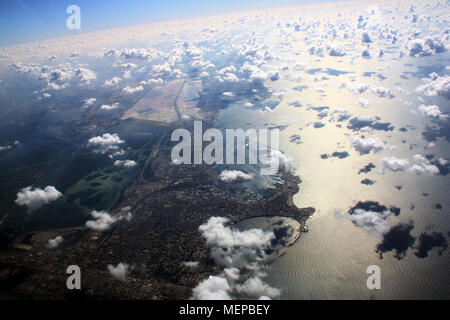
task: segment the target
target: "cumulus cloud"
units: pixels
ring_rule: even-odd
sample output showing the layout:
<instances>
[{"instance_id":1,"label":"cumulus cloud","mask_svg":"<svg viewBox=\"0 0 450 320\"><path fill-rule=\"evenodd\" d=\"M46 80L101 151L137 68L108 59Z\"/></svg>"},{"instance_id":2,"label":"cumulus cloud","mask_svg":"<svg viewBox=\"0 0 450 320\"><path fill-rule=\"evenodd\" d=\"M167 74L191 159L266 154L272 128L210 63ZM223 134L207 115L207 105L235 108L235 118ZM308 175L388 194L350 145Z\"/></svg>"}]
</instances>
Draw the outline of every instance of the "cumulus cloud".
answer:
<instances>
[{"instance_id":1,"label":"cumulus cloud","mask_svg":"<svg viewBox=\"0 0 450 320\"><path fill-rule=\"evenodd\" d=\"M107 267L107 269L112 276L117 279L123 281L125 281L130 269L129 265L126 263L121 262L117 264L117 266L110 264Z\"/></svg>"},{"instance_id":2,"label":"cumulus cloud","mask_svg":"<svg viewBox=\"0 0 450 320\"><path fill-rule=\"evenodd\" d=\"M130 207L125 207L120 210L120 212L115 215L111 215L106 211L97 211L95 210L91 212L91 216L96 220L90 220L86 222L86 227L98 231L104 231L110 229L112 225L119 221L124 220L130 221L132 217L130 210Z\"/></svg>"},{"instance_id":3,"label":"cumulus cloud","mask_svg":"<svg viewBox=\"0 0 450 320\"><path fill-rule=\"evenodd\" d=\"M223 266L240 268L250 263L261 259L264 254L262 249L270 247L270 242L275 237L273 232L265 232L260 229L253 229L242 231L236 230L224 225L229 219L222 217L212 217L204 224L199 227L200 233L206 238L207 244L211 247L212 255L216 262ZM250 254L244 254L244 252Z\"/></svg>"},{"instance_id":4,"label":"cumulus cloud","mask_svg":"<svg viewBox=\"0 0 450 320\"><path fill-rule=\"evenodd\" d=\"M145 60L149 61L161 56L162 52L156 49L152 48L137 48L129 49L125 48L120 52L120 56L125 58L128 59L136 59Z\"/></svg>"},{"instance_id":5,"label":"cumulus cloud","mask_svg":"<svg viewBox=\"0 0 450 320\"><path fill-rule=\"evenodd\" d=\"M19 73L33 76L44 82L47 90L60 90L65 88L69 85L70 81L78 81L79 85L81 86L89 84L98 77L95 72L86 68L78 68L71 66L71 64L67 63L54 67L46 65L41 65L34 63L25 66L19 62L16 62L9 65L9 68L13 71Z\"/></svg>"},{"instance_id":6,"label":"cumulus cloud","mask_svg":"<svg viewBox=\"0 0 450 320\"><path fill-rule=\"evenodd\" d=\"M88 98L90 99L86 99L84 104L85 106L89 106L96 102L98 100L95 98Z\"/></svg>"},{"instance_id":7,"label":"cumulus cloud","mask_svg":"<svg viewBox=\"0 0 450 320\"><path fill-rule=\"evenodd\" d=\"M30 185L17 193L17 199L15 200L16 204L20 205L24 205L28 207L29 211L32 211L37 209L44 205L56 200L62 196L62 193L57 190L54 186L48 186L43 189L37 188L32 188Z\"/></svg>"},{"instance_id":8,"label":"cumulus cloud","mask_svg":"<svg viewBox=\"0 0 450 320\"><path fill-rule=\"evenodd\" d=\"M435 73L432 73L428 79L427 77L424 81L427 83L418 87L415 91L423 93L428 96L441 96L450 99L450 76L439 76Z\"/></svg>"},{"instance_id":9,"label":"cumulus cloud","mask_svg":"<svg viewBox=\"0 0 450 320\"><path fill-rule=\"evenodd\" d=\"M198 300L231 300L230 292L231 288L228 281L225 277L215 276L209 276L209 278L205 279L198 285L193 289L193 299Z\"/></svg>"},{"instance_id":10,"label":"cumulus cloud","mask_svg":"<svg viewBox=\"0 0 450 320\"><path fill-rule=\"evenodd\" d=\"M342 82L341 87L345 88L346 87L352 92L356 94L362 94L366 92L370 92L375 95L381 98L393 98L394 96L391 91L390 89L380 86L374 86L369 84L363 83L362 83L355 85L351 85L347 86L344 82L343 84ZM368 56L366 57L370 57L370 53L367 52Z\"/></svg>"},{"instance_id":11,"label":"cumulus cloud","mask_svg":"<svg viewBox=\"0 0 450 320\"><path fill-rule=\"evenodd\" d=\"M144 87L142 85L138 85L140 86L132 87L128 86L122 89L122 91L127 92L125 93L130 93L130 94L138 92L144 90Z\"/></svg>"},{"instance_id":12,"label":"cumulus cloud","mask_svg":"<svg viewBox=\"0 0 450 320\"><path fill-rule=\"evenodd\" d=\"M242 285L237 285L237 291L241 294L251 297L263 297L278 298L281 293L279 289L270 286L266 283L262 281L260 277L251 277L245 281Z\"/></svg>"},{"instance_id":13,"label":"cumulus cloud","mask_svg":"<svg viewBox=\"0 0 450 320\"><path fill-rule=\"evenodd\" d=\"M363 32L362 34L362 38L361 42L364 43L371 43L372 41L369 33L367 32Z\"/></svg>"},{"instance_id":14,"label":"cumulus cloud","mask_svg":"<svg viewBox=\"0 0 450 320\"><path fill-rule=\"evenodd\" d=\"M119 107L119 103L115 103L111 105L107 105L107 104L101 106L100 108L101 110L105 110L107 111L117 109Z\"/></svg>"},{"instance_id":15,"label":"cumulus cloud","mask_svg":"<svg viewBox=\"0 0 450 320\"><path fill-rule=\"evenodd\" d=\"M437 166L430 163L429 160L422 156L422 155L417 154L413 156L415 163L414 165L410 167L410 171L411 171L419 175L423 173L435 174L439 174L440 172L439 168Z\"/></svg>"},{"instance_id":16,"label":"cumulus cloud","mask_svg":"<svg viewBox=\"0 0 450 320\"><path fill-rule=\"evenodd\" d=\"M370 89L370 85L369 84L359 83L360 84L349 86L348 85L348 89L354 93L358 93L361 94L365 92ZM342 87L346 87L347 85L344 83L341 84Z\"/></svg>"},{"instance_id":17,"label":"cumulus cloud","mask_svg":"<svg viewBox=\"0 0 450 320\"><path fill-rule=\"evenodd\" d=\"M409 164L409 161L406 159L400 159L393 157L385 157L381 159L382 166L381 168L381 172L384 172L386 168L387 169L394 172L401 172L405 171L405 170Z\"/></svg>"},{"instance_id":18,"label":"cumulus cloud","mask_svg":"<svg viewBox=\"0 0 450 320\"><path fill-rule=\"evenodd\" d=\"M117 85L120 81L121 81L123 80L119 77L113 77L113 78L109 80L105 80L104 85L108 87L111 86Z\"/></svg>"},{"instance_id":19,"label":"cumulus cloud","mask_svg":"<svg viewBox=\"0 0 450 320\"><path fill-rule=\"evenodd\" d=\"M260 279L266 275L261 271L267 258L265 251L272 247L272 240L276 238L273 232L264 231L260 229L251 229L242 231L226 226L228 219L223 217L211 217L206 223L201 225L199 229L205 239L207 244L210 249L211 255L217 265L223 268L221 273L217 276L211 276L200 283L193 291L193 299L230 299L233 297L239 297L258 298L263 297L277 298L280 294L279 290L271 287Z\"/></svg>"},{"instance_id":20,"label":"cumulus cloud","mask_svg":"<svg viewBox=\"0 0 450 320\"><path fill-rule=\"evenodd\" d=\"M88 147L92 147L96 148L96 152L99 152L103 154L110 153L112 152L114 156L123 153L119 151L119 145L124 143L117 134L113 134L107 133L101 136L97 136L92 138L88 140Z\"/></svg>"},{"instance_id":21,"label":"cumulus cloud","mask_svg":"<svg viewBox=\"0 0 450 320\"><path fill-rule=\"evenodd\" d=\"M232 92L223 92L222 95L224 98L232 98L234 97L234 93Z\"/></svg>"},{"instance_id":22,"label":"cumulus cloud","mask_svg":"<svg viewBox=\"0 0 450 320\"><path fill-rule=\"evenodd\" d=\"M240 67L240 72L243 73L244 77L248 79L248 81L251 81L259 83L263 82L266 80L270 79L275 80L279 78L279 74L277 75L278 71L273 67L266 66L264 71L261 67L260 67L248 61L247 60L241 68Z\"/></svg>"},{"instance_id":23,"label":"cumulus cloud","mask_svg":"<svg viewBox=\"0 0 450 320\"><path fill-rule=\"evenodd\" d=\"M121 64L120 67L121 70L131 70L137 67L137 65L133 63L124 63L126 64Z\"/></svg>"},{"instance_id":24,"label":"cumulus cloud","mask_svg":"<svg viewBox=\"0 0 450 320\"><path fill-rule=\"evenodd\" d=\"M406 46L408 50L408 55L412 57L427 56L433 55L447 51L446 47L444 42L440 39L435 36L431 37L426 37L422 39L415 39L409 42Z\"/></svg>"},{"instance_id":25,"label":"cumulus cloud","mask_svg":"<svg viewBox=\"0 0 450 320\"><path fill-rule=\"evenodd\" d=\"M63 241L63 237L62 236L58 236L54 238L48 240L47 247L51 249L53 249L59 246Z\"/></svg>"},{"instance_id":26,"label":"cumulus cloud","mask_svg":"<svg viewBox=\"0 0 450 320\"><path fill-rule=\"evenodd\" d=\"M343 48L340 46L330 46L327 50L327 51L330 56L334 56L339 57L346 55Z\"/></svg>"},{"instance_id":27,"label":"cumulus cloud","mask_svg":"<svg viewBox=\"0 0 450 320\"><path fill-rule=\"evenodd\" d=\"M86 226L94 230L101 231L109 229L117 220L115 217L111 216L108 212L104 211L97 211L95 210L91 212L91 216L97 220L90 220L86 222Z\"/></svg>"},{"instance_id":28,"label":"cumulus cloud","mask_svg":"<svg viewBox=\"0 0 450 320\"><path fill-rule=\"evenodd\" d=\"M360 15L358 19L358 23L357 25L358 29L375 30L379 28L381 22L380 15L381 10L380 10L378 6L374 5L370 5L367 9L366 11L366 15Z\"/></svg>"},{"instance_id":29,"label":"cumulus cloud","mask_svg":"<svg viewBox=\"0 0 450 320\"><path fill-rule=\"evenodd\" d=\"M225 182L232 182L239 179L246 180L250 180L254 177L252 175L238 170L225 170L221 172L219 177L220 179L221 180Z\"/></svg>"},{"instance_id":30,"label":"cumulus cloud","mask_svg":"<svg viewBox=\"0 0 450 320\"><path fill-rule=\"evenodd\" d=\"M130 168L135 166L138 164L133 160L117 160L114 162L114 166L122 167L126 168Z\"/></svg>"},{"instance_id":31,"label":"cumulus cloud","mask_svg":"<svg viewBox=\"0 0 450 320\"><path fill-rule=\"evenodd\" d=\"M372 138L364 139L359 137L353 136L351 136L350 139L351 144L360 154L361 155L370 153L370 151L374 151L375 153L379 151L387 148L387 147L386 143L385 143L378 138Z\"/></svg>"},{"instance_id":32,"label":"cumulus cloud","mask_svg":"<svg viewBox=\"0 0 450 320\"><path fill-rule=\"evenodd\" d=\"M448 116L442 113L437 105L422 105L424 104L420 105L418 109L420 113L429 117L438 119L441 118L447 118Z\"/></svg>"},{"instance_id":33,"label":"cumulus cloud","mask_svg":"<svg viewBox=\"0 0 450 320\"><path fill-rule=\"evenodd\" d=\"M80 68L76 70L75 71L75 76L79 78L81 82L81 83L85 84L89 84L89 83L97 78L96 74L94 71L84 68Z\"/></svg>"},{"instance_id":34,"label":"cumulus cloud","mask_svg":"<svg viewBox=\"0 0 450 320\"><path fill-rule=\"evenodd\" d=\"M310 55L316 55L320 57L323 57L324 53L324 48L319 46L312 46L308 48L308 53L309 51Z\"/></svg>"},{"instance_id":35,"label":"cumulus cloud","mask_svg":"<svg viewBox=\"0 0 450 320\"><path fill-rule=\"evenodd\" d=\"M281 170L287 172L293 172L295 169L295 159L288 155L283 153L278 150L271 150L269 155L265 160L265 155L261 158L261 162L263 165L262 169L262 173L271 175L276 173ZM261 157L261 153L260 156Z\"/></svg>"},{"instance_id":36,"label":"cumulus cloud","mask_svg":"<svg viewBox=\"0 0 450 320\"><path fill-rule=\"evenodd\" d=\"M391 92L391 90L384 87L379 86L377 87L372 87L371 90L372 93L380 97L386 97L393 98L394 96Z\"/></svg>"},{"instance_id":37,"label":"cumulus cloud","mask_svg":"<svg viewBox=\"0 0 450 320\"><path fill-rule=\"evenodd\" d=\"M237 69L233 66L229 66L218 70L217 73L218 74L215 78L221 82L238 82L239 80L238 76L236 75Z\"/></svg>"},{"instance_id":38,"label":"cumulus cloud","mask_svg":"<svg viewBox=\"0 0 450 320\"><path fill-rule=\"evenodd\" d=\"M361 55L363 58L370 59L371 57L371 52L370 54L369 48L365 48L362 52Z\"/></svg>"},{"instance_id":39,"label":"cumulus cloud","mask_svg":"<svg viewBox=\"0 0 450 320\"><path fill-rule=\"evenodd\" d=\"M358 105L363 108L367 108L368 107L370 103L369 100L362 98L360 98L358 102Z\"/></svg>"},{"instance_id":40,"label":"cumulus cloud","mask_svg":"<svg viewBox=\"0 0 450 320\"><path fill-rule=\"evenodd\" d=\"M352 221L355 226L363 228L371 234L379 238L382 238L384 234L391 230L387 219L394 213L389 210L387 210L380 212L370 210L358 209L353 210L352 214L342 214L338 211L334 212L336 218L343 218Z\"/></svg>"},{"instance_id":41,"label":"cumulus cloud","mask_svg":"<svg viewBox=\"0 0 450 320\"><path fill-rule=\"evenodd\" d=\"M400 159L393 157L386 157L381 160L382 164L381 173L382 173L387 169L394 172L403 172L407 170L416 174L419 175L423 173L434 174L439 174L440 172L439 168L434 164L430 163L430 161L422 155L417 154L413 156L414 164L409 166L410 162L406 159Z\"/></svg>"}]
</instances>

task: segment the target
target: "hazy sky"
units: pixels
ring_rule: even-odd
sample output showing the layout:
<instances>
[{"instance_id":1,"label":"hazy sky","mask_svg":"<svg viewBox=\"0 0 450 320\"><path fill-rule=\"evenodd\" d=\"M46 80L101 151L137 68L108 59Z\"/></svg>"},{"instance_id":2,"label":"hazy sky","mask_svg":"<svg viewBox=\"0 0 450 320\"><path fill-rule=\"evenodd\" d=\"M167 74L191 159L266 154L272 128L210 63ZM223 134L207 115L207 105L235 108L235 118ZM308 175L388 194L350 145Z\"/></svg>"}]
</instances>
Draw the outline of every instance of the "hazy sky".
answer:
<instances>
[{"instance_id":1,"label":"hazy sky","mask_svg":"<svg viewBox=\"0 0 450 320\"><path fill-rule=\"evenodd\" d=\"M275 7L317 2L324 2L328 0L0 0L0 46L8 45L57 37L82 32L86 32L158 21L226 12L230 12L253 9ZM81 10L81 30L67 30L66 21L69 16L66 12L67 7L73 4L78 5Z\"/></svg>"}]
</instances>

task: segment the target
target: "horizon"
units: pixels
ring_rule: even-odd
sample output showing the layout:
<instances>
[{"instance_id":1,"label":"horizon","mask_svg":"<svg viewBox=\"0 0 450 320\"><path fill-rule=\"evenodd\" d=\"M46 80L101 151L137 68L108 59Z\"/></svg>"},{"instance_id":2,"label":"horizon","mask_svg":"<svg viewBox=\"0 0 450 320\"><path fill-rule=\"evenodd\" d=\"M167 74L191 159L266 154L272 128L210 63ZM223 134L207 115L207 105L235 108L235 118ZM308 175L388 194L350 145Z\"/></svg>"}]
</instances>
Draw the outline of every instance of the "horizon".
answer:
<instances>
[{"instance_id":1,"label":"horizon","mask_svg":"<svg viewBox=\"0 0 450 320\"><path fill-rule=\"evenodd\" d=\"M266 0L254 0L246 1L244 5L237 0L224 1L216 0L211 1L201 0L195 0L188 3L182 0L156 1L135 0L125 3L119 0L103 1L92 3L86 0L70 1L43 0L38 2L30 0L8 0L0 3L0 47L5 47L94 32L141 25L207 16L236 13L248 11L327 3L346 2L351 0L282 0L278 1ZM66 26L66 21L70 15L65 10L71 5L76 5L80 7L81 15L81 30L69 30Z\"/></svg>"}]
</instances>

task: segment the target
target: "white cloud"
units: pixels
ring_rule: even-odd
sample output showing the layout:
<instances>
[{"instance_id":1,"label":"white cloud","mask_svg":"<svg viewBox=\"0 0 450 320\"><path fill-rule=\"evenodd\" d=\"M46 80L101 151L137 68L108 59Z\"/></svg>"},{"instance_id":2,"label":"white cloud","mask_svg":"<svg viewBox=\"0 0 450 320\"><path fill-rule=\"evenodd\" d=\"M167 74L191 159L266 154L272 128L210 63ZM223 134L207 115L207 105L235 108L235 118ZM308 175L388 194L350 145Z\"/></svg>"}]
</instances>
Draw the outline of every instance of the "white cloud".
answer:
<instances>
[{"instance_id":1,"label":"white cloud","mask_svg":"<svg viewBox=\"0 0 450 320\"><path fill-rule=\"evenodd\" d=\"M400 159L393 157L385 157L381 159L382 165L382 171L383 173L385 169L387 169L394 172L403 172L409 164L409 161L406 159Z\"/></svg>"},{"instance_id":2,"label":"white cloud","mask_svg":"<svg viewBox=\"0 0 450 320\"><path fill-rule=\"evenodd\" d=\"M144 90L144 87L142 85L138 85L140 86L132 87L128 86L122 89L122 91L127 92L125 93L130 93L130 94L138 92Z\"/></svg>"},{"instance_id":3,"label":"white cloud","mask_svg":"<svg viewBox=\"0 0 450 320\"><path fill-rule=\"evenodd\" d=\"M369 48L366 48L362 51L361 56L364 58L369 59L371 58L371 54L370 53Z\"/></svg>"},{"instance_id":4,"label":"white cloud","mask_svg":"<svg viewBox=\"0 0 450 320\"><path fill-rule=\"evenodd\" d=\"M98 231L102 231L110 229L113 224L124 219L130 221L132 217L129 207L123 207L118 214L112 215L105 211L97 211L95 210L91 212L91 216L96 220L90 220L86 222L86 227Z\"/></svg>"},{"instance_id":5,"label":"white cloud","mask_svg":"<svg viewBox=\"0 0 450 320\"><path fill-rule=\"evenodd\" d=\"M310 55L316 55L322 57L323 57L324 49L321 47L319 46L315 47L317 46L312 46L308 48L308 53L309 51Z\"/></svg>"},{"instance_id":6,"label":"white cloud","mask_svg":"<svg viewBox=\"0 0 450 320\"><path fill-rule=\"evenodd\" d=\"M266 106L263 110L260 110L261 114L262 113L272 112L273 111L270 107Z\"/></svg>"},{"instance_id":7,"label":"white cloud","mask_svg":"<svg viewBox=\"0 0 450 320\"><path fill-rule=\"evenodd\" d=\"M85 102L85 106L87 106L91 105L97 101L97 99L95 98L88 98L90 99L86 99Z\"/></svg>"},{"instance_id":8,"label":"white cloud","mask_svg":"<svg viewBox=\"0 0 450 320\"><path fill-rule=\"evenodd\" d=\"M48 240L47 248L53 249L59 246L63 241L63 237L62 236L58 236L56 237Z\"/></svg>"},{"instance_id":9,"label":"white cloud","mask_svg":"<svg viewBox=\"0 0 450 320\"><path fill-rule=\"evenodd\" d=\"M109 229L117 220L115 217L111 216L108 212L104 211L97 211L95 210L91 212L91 216L95 218L97 220L90 220L86 222L86 226L94 230L101 231Z\"/></svg>"},{"instance_id":10,"label":"white cloud","mask_svg":"<svg viewBox=\"0 0 450 320\"><path fill-rule=\"evenodd\" d=\"M426 83L423 85L418 87L415 91L421 92L428 96L442 96L450 100L450 76L443 76L441 77L434 73L432 73L429 78L425 79Z\"/></svg>"},{"instance_id":11,"label":"white cloud","mask_svg":"<svg viewBox=\"0 0 450 320\"><path fill-rule=\"evenodd\" d=\"M83 84L89 84L91 81L96 79L96 74L94 71L84 68L80 68L76 70L75 71L75 76L78 77Z\"/></svg>"},{"instance_id":12,"label":"white cloud","mask_svg":"<svg viewBox=\"0 0 450 320\"><path fill-rule=\"evenodd\" d=\"M437 105L428 105L428 106L421 104L418 109L420 113L429 117L434 118L447 118L447 115L446 115L442 113Z\"/></svg>"},{"instance_id":13,"label":"white cloud","mask_svg":"<svg viewBox=\"0 0 450 320\"><path fill-rule=\"evenodd\" d=\"M267 166L271 168L274 168L283 170L287 172L294 172L295 168L295 159L288 155L281 152L282 151L276 150L271 150L270 155L267 160L261 160L264 166ZM264 167L263 170L267 169L267 167ZM274 174L276 173L275 171Z\"/></svg>"},{"instance_id":14,"label":"white cloud","mask_svg":"<svg viewBox=\"0 0 450 320\"><path fill-rule=\"evenodd\" d=\"M232 182L238 179L249 180L250 180L254 177L253 176L244 172L237 170L225 170L221 172L219 177L220 179L221 180L225 182Z\"/></svg>"},{"instance_id":15,"label":"white cloud","mask_svg":"<svg viewBox=\"0 0 450 320\"><path fill-rule=\"evenodd\" d=\"M242 67L241 66L240 70L249 81L258 82L263 82L273 76L274 72L270 71L271 72L266 72L256 65L253 64L248 61L246 61Z\"/></svg>"},{"instance_id":16,"label":"white cloud","mask_svg":"<svg viewBox=\"0 0 450 320\"><path fill-rule=\"evenodd\" d=\"M151 48L137 48L129 49L125 48L118 55L127 59L137 59L150 61L162 55L162 52L158 50Z\"/></svg>"},{"instance_id":17,"label":"white cloud","mask_svg":"<svg viewBox=\"0 0 450 320\"><path fill-rule=\"evenodd\" d=\"M368 84L361 83L353 86L350 86L348 87L350 91L361 94L365 92L370 89L370 85ZM346 86L345 83L342 83L342 85Z\"/></svg>"},{"instance_id":18,"label":"white cloud","mask_svg":"<svg viewBox=\"0 0 450 320\"><path fill-rule=\"evenodd\" d=\"M193 299L230 299L234 296L238 297L247 296L253 298L268 297L275 298L279 297L280 293L278 289L270 287L260 279L267 275L261 271L267 258L265 253L265 249L272 248L272 241L275 237L274 233L258 229L252 229L241 231L224 225L228 222L228 219L223 217L212 217L198 228L210 249L212 257L216 263L223 268L221 273L217 276L211 276L207 279L201 282L193 291Z\"/></svg>"},{"instance_id":19,"label":"white cloud","mask_svg":"<svg viewBox=\"0 0 450 320\"><path fill-rule=\"evenodd\" d=\"M415 163L414 165L410 167L410 171L411 171L419 175L423 173L435 174L439 174L440 172L439 168L436 166L432 164L430 164L429 160L422 156L418 154L417 154L413 156Z\"/></svg>"},{"instance_id":20,"label":"white cloud","mask_svg":"<svg viewBox=\"0 0 450 320\"><path fill-rule=\"evenodd\" d=\"M161 76L170 74L172 66L168 63L164 63L164 64L157 65L153 65L152 68L152 72L156 74L155 75Z\"/></svg>"},{"instance_id":21,"label":"white cloud","mask_svg":"<svg viewBox=\"0 0 450 320\"><path fill-rule=\"evenodd\" d=\"M120 166L126 168L130 168L135 166L138 164L133 160L117 160L114 162L114 166Z\"/></svg>"},{"instance_id":22,"label":"white cloud","mask_svg":"<svg viewBox=\"0 0 450 320\"><path fill-rule=\"evenodd\" d=\"M363 83L362 83L355 85L350 85L348 86L343 83L342 82L341 87L346 87L352 92L356 94L361 94L368 91L379 97L383 98L385 97L389 98L393 98L394 96L391 91L390 89L380 86L373 86L369 84Z\"/></svg>"},{"instance_id":23,"label":"white cloud","mask_svg":"<svg viewBox=\"0 0 450 320\"><path fill-rule=\"evenodd\" d=\"M428 37L421 39L415 39L409 42L406 46L408 50L408 55L413 57L424 56L428 56L433 55L447 51L446 47L444 42L443 42L435 36L433 37Z\"/></svg>"},{"instance_id":24,"label":"white cloud","mask_svg":"<svg viewBox=\"0 0 450 320\"><path fill-rule=\"evenodd\" d=\"M131 70L137 67L137 65L132 63L124 63L126 64L121 64L120 66L121 70Z\"/></svg>"},{"instance_id":25,"label":"white cloud","mask_svg":"<svg viewBox=\"0 0 450 320\"><path fill-rule=\"evenodd\" d=\"M378 138L369 138L365 140L359 137L353 136L351 136L350 139L351 144L361 155L371 153L369 152L373 150L375 153L381 150L386 149L386 144Z\"/></svg>"},{"instance_id":26,"label":"white cloud","mask_svg":"<svg viewBox=\"0 0 450 320\"><path fill-rule=\"evenodd\" d=\"M107 111L117 109L119 107L119 103L115 102L117 103L115 103L111 105L103 105L99 108L102 110L106 110Z\"/></svg>"},{"instance_id":27,"label":"white cloud","mask_svg":"<svg viewBox=\"0 0 450 320\"><path fill-rule=\"evenodd\" d=\"M231 73L227 73L224 75L215 77L220 81L223 82L238 82L239 80L239 79L235 74Z\"/></svg>"},{"instance_id":28,"label":"white cloud","mask_svg":"<svg viewBox=\"0 0 450 320\"><path fill-rule=\"evenodd\" d=\"M449 161L443 158L438 158L439 165L440 164L443 166L447 165L448 162Z\"/></svg>"},{"instance_id":29,"label":"white cloud","mask_svg":"<svg viewBox=\"0 0 450 320\"><path fill-rule=\"evenodd\" d=\"M107 269L113 277L117 278L118 280L125 281L128 274L130 270L129 264L120 262L116 266L109 264L107 267Z\"/></svg>"},{"instance_id":30,"label":"white cloud","mask_svg":"<svg viewBox=\"0 0 450 320\"><path fill-rule=\"evenodd\" d=\"M229 66L218 70L217 73L219 74L234 73L238 70L233 66Z\"/></svg>"},{"instance_id":31,"label":"white cloud","mask_svg":"<svg viewBox=\"0 0 450 320\"><path fill-rule=\"evenodd\" d=\"M340 57L346 55L343 48L340 46L332 46L327 49L329 55L332 56Z\"/></svg>"},{"instance_id":32,"label":"white cloud","mask_svg":"<svg viewBox=\"0 0 450 320\"><path fill-rule=\"evenodd\" d=\"M54 186L48 186L43 189L37 188L33 189L30 185L17 193L17 199L14 201L19 205L23 205L27 206L30 211L36 210L43 205L51 202L56 200L62 196L62 193L58 191Z\"/></svg>"},{"instance_id":33,"label":"white cloud","mask_svg":"<svg viewBox=\"0 0 450 320\"><path fill-rule=\"evenodd\" d=\"M104 154L109 152L113 152L119 150L119 145L124 143L117 134L112 134L106 133L101 136L97 136L92 138L88 140L88 147L92 146L97 148L96 151L101 153Z\"/></svg>"},{"instance_id":34,"label":"white cloud","mask_svg":"<svg viewBox=\"0 0 450 320\"><path fill-rule=\"evenodd\" d=\"M237 285L237 292L251 298L269 297L273 299L278 298L281 293L279 289L272 287L265 283L258 277L251 277L245 281L242 285Z\"/></svg>"},{"instance_id":35,"label":"white cloud","mask_svg":"<svg viewBox=\"0 0 450 320\"><path fill-rule=\"evenodd\" d=\"M352 221L354 225L363 228L371 234L379 238L383 238L381 237L391 229L387 220L393 213L389 210L386 210L383 212L368 211L361 209L355 209L352 214L342 214L338 211L334 212L336 218L344 218Z\"/></svg>"},{"instance_id":36,"label":"white cloud","mask_svg":"<svg viewBox=\"0 0 450 320\"><path fill-rule=\"evenodd\" d=\"M273 232L265 232L260 229L253 229L242 231L236 230L224 225L229 219L222 217L211 217L206 223L201 225L199 229L202 234L206 239L209 246L230 249L230 252L218 250L225 255L214 255L221 264L227 266L232 266L236 267L242 265L242 261L239 260L239 256L228 256L232 254L233 248L242 247L258 250L261 248L270 246L270 242L274 237ZM238 255L241 252L237 252ZM236 257L238 260L234 260Z\"/></svg>"},{"instance_id":37,"label":"white cloud","mask_svg":"<svg viewBox=\"0 0 450 320\"><path fill-rule=\"evenodd\" d=\"M361 115L363 116L359 116L355 117L356 120L362 122L373 122L377 120L378 119L374 116L368 115Z\"/></svg>"},{"instance_id":38,"label":"white cloud","mask_svg":"<svg viewBox=\"0 0 450 320\"><path fill-rule=\"evenodd\" d=\"M314 79L315 82L320 81L329 80L329 76L324 73L322 73L320 74L315 76Z\"/></svg>"},{"instance_id":39,"label":"white cloud","mask_svg":"<svg viewBox=\"0 0 450 320\"><path fill-rule=\"evenodd\" d=\"M364 98L360 98L358 102L358 105L363 108L367 108L368 107L370 103L369 100L368 100Z\"/></svg>"},{"instance_id":40,"label":"white cloud","mask_svg":"<svg viewBox=\"0 0 450 320\"><path fill-rule=\"evenodd\" d=\"M381 160L382 164L381 173L383 173L385 169L395 172L403 172L407 169L411 172L415 173L419 175L423 173L434 174L439 174L440 172L439 168L429 162L430 161L421 155L417 154L413 156L414 164L408 168L410 162L406 159L398 159L394 157L386 157Z\"/></svg>"},{"instance_id":41,"label":"white cloud","mask_svg":"<svg viewBox=\"0 0 450 320\"><path fill-rule=\"evenodd\" d=\"M42 81L46 84L46 89L53 90L60 90L66 88L72 80L78 80L79 86L89 84L98 77L95 72L86 68L74 68L68 63L62 64L56 67L54 67L32 63L27 66L22 65L19 61L9 65L9 68L15 72L28 75L33 76Z\"/></svg>"},{"instance_id":42,"label":"white cloud","mask_svg":"<svg viewBox=\"0 0 450 320\"><path fill-rule=\"evenodd\" d=\"M363 32L362 35L362 41L360 42L365 43L371 43L372 41L370 36L369 33L365 32Z\"/></svg>"},{"instance_id":43,"label":"white cloud","mask_svg":"<svg viewBox=\"0 0 450 320\"><path fill-rule=\"evenodd\" d=\"M112 79L108 80L107 79L104 83L105 86L112 86L116 85L121 81L123 80L119 77L113 77Z\"/></svg>"},{"instance_id":44,"label":"white cloud","mask_svg":"<svg viewBox=\"0 0 450 320\"><path fill-rule=\"evenodd\" d=\"M226 278L218 276L208 276L210 277L204 280L193 289L193 299L198 300L231 300L231 297L229 293L232 290Z\"/></svg>"},{"instance_id":45,"label":"white cloud","mask_svg":"<svg viewBox=\"0 0 450 320\"><path fill-rule=\"evenodd\" d=\"M376 87L372 87L371 90L372 93L380 97L387 97L392 98L393 96L393 95L390 90L390 89L385 88L380 86Z\"/></svg>"},{"instance_id":46,"label":"white cloud","mask_svg":"<svg viewBox=\"0 0 450 320\"><path fill-rule=\"evenodd\" d=\"M366 12L366 16L360 15L358 21L358 26L357 24L358 29L374 30L378 30L381 23L380 11L381 11L378 6L374 5L371 5L367 8Z\"/></svg>"}]
</instances>

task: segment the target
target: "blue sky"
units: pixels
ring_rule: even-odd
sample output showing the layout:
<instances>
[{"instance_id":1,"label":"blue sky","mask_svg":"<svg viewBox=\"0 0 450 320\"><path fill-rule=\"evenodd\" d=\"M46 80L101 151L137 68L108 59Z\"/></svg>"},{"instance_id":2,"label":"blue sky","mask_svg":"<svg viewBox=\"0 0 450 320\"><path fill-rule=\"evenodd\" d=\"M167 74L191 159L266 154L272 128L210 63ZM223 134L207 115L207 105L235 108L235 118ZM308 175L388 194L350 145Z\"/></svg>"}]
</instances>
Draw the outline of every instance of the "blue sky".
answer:
<instances>
[{"instance_id":1,"label":"blue sky","mask_svg":"<svg viewBox=\"0 0 450 320\"><path fill-rule=\"evenodd\" d=\"M40 40L68 35L81 32L87 32L158 21L199 16L227 12L233 12L251 9L267 8L315 2L324 2L328 0L217 0L0 0L0 46ZM81 30L67 30L66 21L69 16L66 12L66 8L74 3L81 8Z\"/></svg>"}]
</instances>

